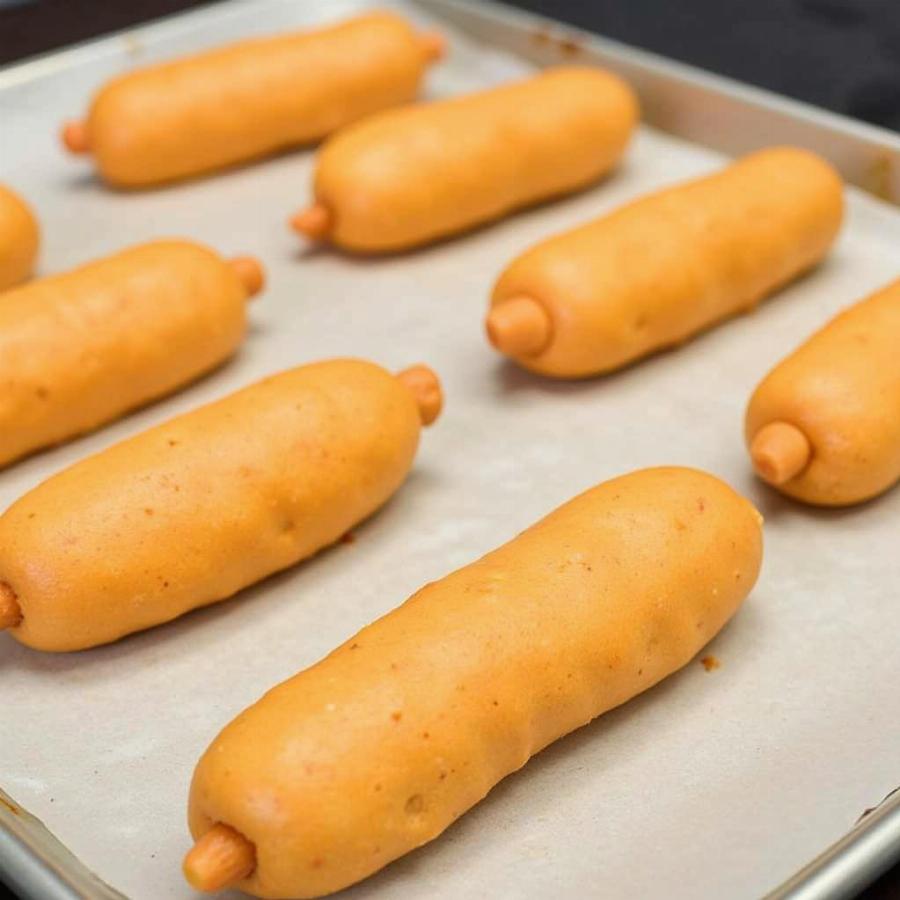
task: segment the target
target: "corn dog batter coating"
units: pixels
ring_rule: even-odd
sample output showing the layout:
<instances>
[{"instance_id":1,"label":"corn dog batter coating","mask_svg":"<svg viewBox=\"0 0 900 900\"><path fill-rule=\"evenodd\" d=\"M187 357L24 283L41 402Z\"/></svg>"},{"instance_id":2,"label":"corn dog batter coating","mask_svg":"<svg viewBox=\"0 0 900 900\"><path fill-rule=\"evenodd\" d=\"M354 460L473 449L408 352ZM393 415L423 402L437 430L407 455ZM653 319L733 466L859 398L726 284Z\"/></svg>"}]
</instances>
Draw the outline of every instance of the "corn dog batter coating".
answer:
<instances>
[{"instance_id":1,"label":"corn dog batter coating","mask_svg":"<svg viewBox=\"0 0 900 900\"><path fill-rule=\"evenodd\" d=\"M107 83L94 99L86 122L69 123L63 131L63 141L72 153L92 153L101 176L112 185L129 188L144 187L205 173L319 140L332 131L373 112L414 99L428 63L441 55L443 45L437 36L417 35L404 19L385 11L357 17L324 29L246 41L126 74Z\"/></svg>"},{"instance_id":2,"label":"corn dog batter coating","mask_svg":"<svg viewBox=\"0 0 900 900\"><path fill-rule=\"evenodd\" d=\"M314 179L315 204L292 219L294 228L311 238L330 241L354 252L377 253L402 250L457 233L504 216L521 207L586 187L608 172L622 156L638 117L637 101L631 89L616 76L594 67L557 67L529 79L461 97L389 111L359 123L330 139L320 151Z\"/></svg>"},{"instance_id":3,"label":"corn dog batter coating","mask_svg":"<svg viewBox=\"0 0 900 900\"><path fill-rule=\"evenodd\" d=\"M39 226L33 212L21 197L8 187L0 184L0 292L29 279L33 273L40 242Z\"/></svg>"},{"instance_id":4,"label":"corn dog batter coating","mask_svg":"<svg viewBox=\"0 0 900 900\"><path fill-rule=\"evenodd\" d=\"M207 247L183 241L159 241L134 247L59 275L48 277L0 294L0 464L89 431L153 399L169 393L226 360L242 342L246 328L246 300L262 287L263 273L255 259L241 258L226 262Z\"/></svg>"},{"instance_id":5,"label":"corn dog batter coating","mask_svg":"<svg viewBox=\"0 0 900 900\"><path fill-rule=\"evenodd\" d=\"M841 313L774 368L754 391L746 414L746 438L757 474L787 495L810 504L840 506L861 502L888 490L900 477L900 281L896 281Z\"/></svg>"},{"instance_id":6,"label":"corn dog batter coating","mask_svg":"<svg viewBox=\"0 0 900 900\"><path fill-rule=\"evenodd\" d=\"M724 319L755 307L760 301L820 261L834 241L843 219L842 181L829 164L807 151L788 147L767 149L750 155L715 174L648 195L590 223L544 241L515 260L500 277L494 289L486 325L489 338L495 347L531 371L557 378L579 378L614 370L662 348L675 346Z\"/></svg>"},{"instance_id":7,"label":"corn dog batter coating","mask_svg":"<svg viewBox=\"0 0 900 900\"><path fill-rule=\"evenodd\" d=\"M395 377L372 363L356 360L331 360L282 372L90 456L44 482L11 506L0 518L0 624L21 642L41 650L68 651L105 643L225 598L272 573L292 565L333 542L384 503L404 481L416 451L421 421L435 417L435 391L423 392L425 406L420 406L421 373L410 389L405 372Z\"/></svg>"},{"instance_id":8,"label":"corn dog batter coating","mask_svg":"<svg viewBox=\"0 0 900 900\"><path fill-rule=\"evenodd\" d=\"M687 663L732 616L755 583L761 562L761 518L748 502L715 477L690 469L659 467L607 481L570 501L499 549L419 591L400 607L367 627L320 662L277 686L225 727L200 760L191 786L190 829L199 842L185 860L185 872L194 887L213 890L233 882L245 892L268 898L317 897L348 886L435 837L544 746L644 690Z\"/></svg>"}]
</instances>

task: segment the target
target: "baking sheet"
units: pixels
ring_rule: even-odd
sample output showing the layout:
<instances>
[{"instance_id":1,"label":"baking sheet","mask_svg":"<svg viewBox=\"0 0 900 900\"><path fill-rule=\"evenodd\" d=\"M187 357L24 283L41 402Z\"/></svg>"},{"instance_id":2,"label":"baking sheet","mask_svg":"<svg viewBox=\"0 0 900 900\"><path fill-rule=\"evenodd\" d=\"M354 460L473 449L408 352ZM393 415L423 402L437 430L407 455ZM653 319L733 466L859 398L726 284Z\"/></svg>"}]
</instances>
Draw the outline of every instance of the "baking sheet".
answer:
<instances>
[{"instance_id":1,"label":"baking sheet","mask_svg":"<svg viewBox=\"0 0 900 900\"><path fill-rule=\"evenodd\" d=\"M757 897L780 882L846 830L900 781L899 557L896 546L900 491L850 511L822 512L795 506L754 483L740 439L744 404L756 382L774 363L838 309L896 276L900 214L851 191L848 225L826 265L757 310L671 352L611 376L577 384L547 382L504 363L482 339L481 323L491 282L510 259L538 239L602 213L645 191L717 168L722 157L644 128L619 172L595 189L433 248L390 259L355 261L329 251L303 252L283 222L308 196L313 153L296 154L200 182L138 195L112 194L56 146L59 121L82 112L92 87L129 66L244 35L312 25L353 13L364 3L245 0L0 73L0 177L22 191L37 208L45 231L42 272L57 271L131 243L173 234L194 237L229 253L257 253L269 270L269 290L252 306L252 333L235 361L185 391L87 437L0 472L0 509L62 466L282 367L333 355L364 355L395 369L424 359L444 380L448 404L441 421L425 433L415 470L395 499L345 543L220 605L108 647L64 656L41 655L0 636L0 787L42 820L89 868L130 898L190 897L178 869L189 840L184 820L188 782L196 759L222 725L269 687L306 666L419 587L496 546L572 495L603 479L644 465L687 464L709 469L749 495L767 516L767 550L762 580L741 613L710 647L723 666L709 674L696 662L660 686L548 749L434 842L348 892L347 897ZM525 63L452 34L452 55L429 78L434 96L482 87L528 71ZM423 21L417 8L393 3Z\"/></svg>"}]
</instances>

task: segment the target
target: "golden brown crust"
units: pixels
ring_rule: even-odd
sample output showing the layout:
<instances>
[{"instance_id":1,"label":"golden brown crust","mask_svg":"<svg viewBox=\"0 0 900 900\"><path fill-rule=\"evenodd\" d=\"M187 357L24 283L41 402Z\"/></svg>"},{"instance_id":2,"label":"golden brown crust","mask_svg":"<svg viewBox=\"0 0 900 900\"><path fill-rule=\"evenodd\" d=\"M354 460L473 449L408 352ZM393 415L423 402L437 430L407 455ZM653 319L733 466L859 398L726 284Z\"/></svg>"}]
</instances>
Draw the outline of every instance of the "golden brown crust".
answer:
<instances>
[{"instance_id":1,"label":"golden brown crust","mask_svg":"<svg viewBox=\"0 0 900 900\"><path fill-rule=\"evenodd\" d=\"M383 253L406 249L479 226L522 207L586 187L607 173L622 156L638 118L637 100L629 87L612 73L589 67L557 67L525 80L460 97L383 112L341 131L322 146L315 170L315 201L329 210L333 220L328 237L341 248L364 253Z\"/></svg>"},{"instance_id":2,"label":"golden brown crust","mask_svg":"<svg viewBox=\"0 0 900 900\"><path fill-rule=\"evenodd\" d=\"M421 590L401 606L358 633L317 664L277 686L223 729L199 762L191 786L189 822L197 838L217 822L227 823L255 845L257 867L239 888L264 898L317 897L346 887L434 837L547 744L637 694L687 663L735 612L756 581L762 554L761 519L751 505L718 479L692 469L649 469L606 482L570 501L499 549Z\"/></svg>"},{"instance_id":3,"label":"golden brown crust","mask_svg":"<svg viewBox=\"0 0 900 900\"><path fill-rule=\"evenodd\" d=\"M386 501L406 478L417 448L421 416L411 394L393 374L362 360L332 360L282 372L112 446L60 472L18 500L0 518L0 578L14 589L25 618L11 633L23 643L41 650L66 651L97 645L170 620L190 610L217 601L328 546Z\"/></svg>"},{"instance_id":4,"label":"golden brown crust","mask_svg":"<svg viewBox=\"0 0 900 900\"><path fill-rule=\"evenodd\" d=\"M24 199L8 187L0 184L0 291L4 291L25 281L33 275L40 243L40 232L36 217Z\"/></svg>"},{"instance_id":5,"label":"golden brown crust","mask_svg":"<svg viewBox=\"0 0 900 900\"><path fill-rule=\"evenodd\" d=\"M0 304L0 384L5 385L0 410L0 465L97 427L178 388L224 361L242 342L246 328L246 289L230 266L209 248L185 241L158 241L134 247L59 275L37 280L5 293Z\"/></svg>"},{"instance_id":6,"label":"golden brown crust","mask_svg":"<svg viewBox=\"0 0 900 900\"><path fill-rule=\"evenodd\" d=\"M842 184L833 167L809 152L793 148L773 148L750 155L715 174L640 198L590 223L543 241L513 261L499 278L492 295L491 309L500 308L512 298L528 296L549 315L552 338L538 353L510 350L508 354L528 370L557 378L581 378L613 370L653 352L676 345L725 318L747 310L815 264L825 255L837 235L842 219Z\"/></svg>"},{"instance_id":7,"label":"golden brown crust","mask_svg":"<svg viewBox=\"0 0 900 900\"><path fill-rule=\"evenodd\" d=\"M788 496L816 505L839 506L862 502L887 490L900 478L900 281L896 281L839 314L775 367L758 386L749 403L744 430L749 448L772 422L786 422L804 435L810 446L809 464L776 486Z\"/></svg>"},{"instance_id":8,"label":"golden brown crust","mask_svg":"<svg viewBox=\"0 0 900 900\"><path fill-rule=\"evenodd\" d=\"M139 188L199 175L319 140L330 132L368 114L413 99L434 49L431 42L423 42L404 19L386 11L354 18L325 29L246 41L126 74L107 83L94 98L86 123L75 137L74 147L90 149L102 178L117 187Z\"/></svg>"}]
</instances>

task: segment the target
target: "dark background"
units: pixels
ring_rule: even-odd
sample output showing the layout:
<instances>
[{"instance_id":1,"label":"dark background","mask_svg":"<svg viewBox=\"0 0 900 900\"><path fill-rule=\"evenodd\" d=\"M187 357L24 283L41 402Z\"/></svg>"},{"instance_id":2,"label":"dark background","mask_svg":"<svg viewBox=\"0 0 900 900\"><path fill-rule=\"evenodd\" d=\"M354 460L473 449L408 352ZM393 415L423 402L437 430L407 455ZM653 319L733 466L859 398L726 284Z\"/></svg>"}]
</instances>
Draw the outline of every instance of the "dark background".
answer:
<instances>
[{"instance_id":1,"label":"dark background","mask_svg":"<svg viewBox=\"0 0 900 900\"><path fill-rule=\"evenodd\" d=\"M601 34L851 116L900 131L900 0L514 0L514 4L594 31ZM184 9L208 4L202 0L14 0L0 0L0 65ZM900 866L863 894L864 900L900 900Z\"/></svg>"},{"instance_id":2,"label":"dark background","mask_svg":"<svg viewBox=\"0 0 900 900\"><path fill-rule=\"evenodd\" d=\"M512 0L515 4L660 53L840 112L900 131L900 0ZM0 64L126 27L141 21L210 2L201 0L0 0Z\"/></svg>"}]
</instances>

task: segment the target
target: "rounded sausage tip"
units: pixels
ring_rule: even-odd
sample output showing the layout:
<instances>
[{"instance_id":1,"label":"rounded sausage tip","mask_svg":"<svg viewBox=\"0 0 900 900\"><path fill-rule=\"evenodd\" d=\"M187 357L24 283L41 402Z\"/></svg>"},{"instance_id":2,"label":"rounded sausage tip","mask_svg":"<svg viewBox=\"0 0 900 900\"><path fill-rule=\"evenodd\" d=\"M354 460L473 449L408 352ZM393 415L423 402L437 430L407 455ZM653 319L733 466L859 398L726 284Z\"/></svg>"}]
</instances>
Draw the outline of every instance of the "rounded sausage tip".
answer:
<instances>
[{"instance_id":1,"label":"rounded sausage tip","mask_svg":"<svg viewBox=\"0 0 900 900\"><path fill-rule=\"evenodd\" d=\"M762 479L773 485L781 485L798 475L806 468L812 454L812 450L809 440L801 430L790 423L777 421L768 424L758 431L751 443L750 453L754 468Z\"/></svg>"},{"instance_id":2,"label":"rounded sausage tip","mask_svg":"<svg viewBox=\"0 0 900 900\"><path fill-rule=\"evenodd\" d=\"M422 425L427 426L431 424L439 417L443 404L443 395L440 382L436 374L429 367L420 364L412 366L398 373L396 377L403 383L412 394L419 409Z\"/></svg>"},{"instance_id":3,"label":"rounded sausage tip","mask_svg":"<svg viewBox=\"0 0 900 900\"><path fill-rule=\"evenodd\" d=\"M265 271L260 262L255 257L247 256L241 256L230 259L229 263L235 274L246 290L248 298L256 296L262 289L265 283Z\"/></svg>"},{"instance_id":4,"label":"rounded sausage tip","mask_svg":"<svg viewBox=\"0 0 900 900\"><path fill-rule=\"evenodd\" d=\"M542 305L532 298L522 295L502 302L494 307L488 314L485 325L489 341L499 351L510 356L534 356L546 348L551 336L551 321L549 315Z\"/></svg>"},{"instance_id":5,"label":"rounded sausage tip","mask_svg":"<svg viewBox=\"0 0 900 900\"><path fill-rule=\"evenodd\" d=\"M22 620L22 613L19 605L17 596L10 586L4 582L0 582L0 630L16 627Z\"/></svg>"},{"instance_id":6,"label":"rounded sausage tip","mask_svg":"<svg viewBox=\"0 0 900 900\"><path fill-rule=\"evenodd\" d=\"M254 845L236 830L220 822L203 835L186 855L183 864L183 872L188 883L196 890L203 892L215 892L230 886L249 876L256 866L256 851Z\"/></svg>"},{"instance_id":7,"label":"rounded sausage tip","mask_svg":"<svg viewBox=\"0 0 900 900\"><path fill-rule=\"evenodd\" d=\"M69 121L64 124L61 133L62 142L69 152L75 154L85 154L89 152L90 148L90 144L86 124L80 121Z\"/></svg>"},{"instance_id":8,"label":"rounded sausage tip","mask_svg":"<svg viewBox=\"0 0 900 900\"><path fill-rule=\"evenodd\" d=\"M318 241L324 240L331 231L332 219L329 209L320 203L316 203L294 215L290 220L291 227L300 234L311 240Z\"/></svg>"},{"instance_id":9,"label":"rounded sausage tip","mask_svg":"<svg viewBox=\"0 0 900 900\"><path fill-rule=\"evenodd\" d=\"M420 37L421 43L426 59L432 62L440 60L446 55L447 49L447 42L444 36L438 32L425 32Z\"/></svg>"}]
</instances>

